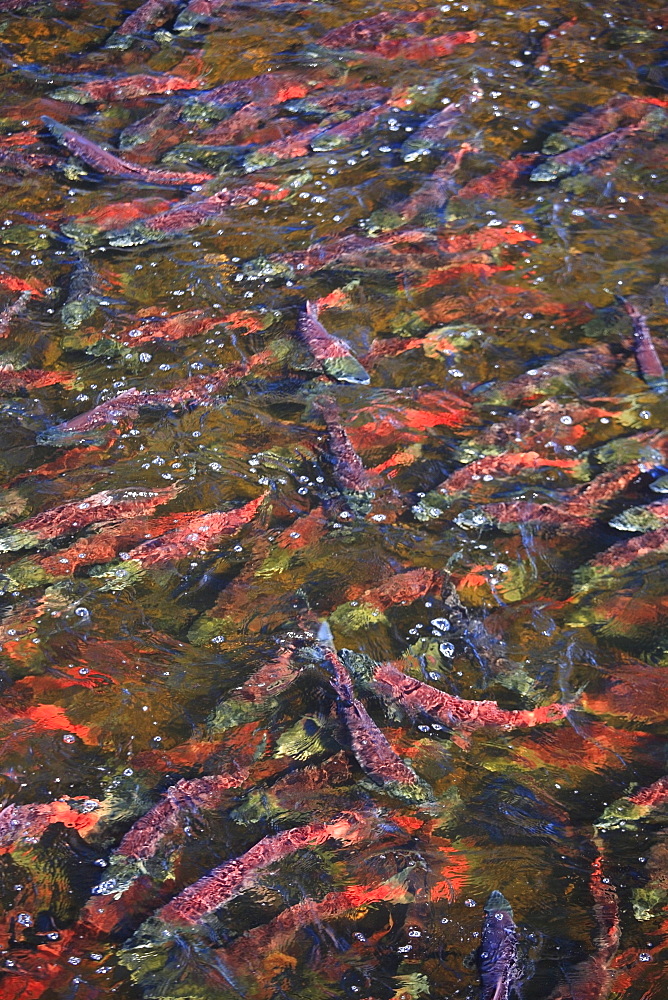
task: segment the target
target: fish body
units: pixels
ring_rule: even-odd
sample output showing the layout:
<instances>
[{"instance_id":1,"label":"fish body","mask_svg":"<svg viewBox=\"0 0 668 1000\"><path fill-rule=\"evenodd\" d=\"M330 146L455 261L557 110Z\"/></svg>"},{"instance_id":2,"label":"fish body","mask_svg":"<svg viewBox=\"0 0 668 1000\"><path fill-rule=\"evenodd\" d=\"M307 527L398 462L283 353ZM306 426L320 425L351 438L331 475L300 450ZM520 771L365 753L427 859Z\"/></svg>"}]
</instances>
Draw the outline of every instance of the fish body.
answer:
<instances>
[{"instance_id":1,"label":"fish body","mask_svg":"<svg viewBox=\"0 0 668 1000\"><path fill-rule=\"evenodd\" d=\"M99 284L99 276L81 253L77 253L69 286L67 300L61 308L60 315L64 327L69 330L77 329L96 312L100 299L97 293Z\"/></svg>"},{"instance_id":2,"label":"fish body","mask_svg":"<svg viewBox=\"0 0 668 1000\"><path fill-rule=\"evenodd\" d=\"M329 456L337 482L342 489L357 493L363 493L371 489L371 481L360 457L355 450L345 429L341 423L337 407L333 400L320 400L317 405L326 423L329 449Z\"/></svg>"},{"instance_id":3,"label":"fish body","mask_svg":"<svg viewBox=\"0 0 668 1000\"><path fill-rule=\"evenodd\" d=\"M577 16L562 22L553 28L545 32L539 40L537 55L533 62L534 66L539 69L543 66L549 65L550 54L555 42L563 37L568 35L569 31L578 24Z\"/></svg>"},{"instance_id":4,"label":"fish body","mask_svg":"<svg viewBox=\"0 0 668 1000\"><path fill-rule=\"evenodd\" d=\"M299 334L315 358L321 365L326 374L337 381L358 384L369 384L370 376L353 355L345 342L329 333L318 318L318 308L316 303L307 301L305 308L299 319Z\"/></svg>"},{"instance_id":5,"label":"fish body","mask_svg":"<svg viewBox=\"0 0 668 1000\"><path fill-rule=\"evenodd\" d=\"M0 395L12 395L18 393L25 393L36 389L54 385L63 385L70 388L77 377L73 372L63 371L49 371L37 369L16 369L10 364L6 365L0 365Z\"/></svg>"},{"instance_id":6,"label":"fish body","mask_svg":"<svg viewBox=\"0 0 668 1000\"><path fill-rule=\"evenodd\" d=\"M187 525L176 528L162 536L145 542L128 552L128 560L135 560L143 567L159 567L169 565L194 552L209 551L217 545L221 538L235 533L244 525L253 519L265 497L264 495L238 508L227 512L217 511L201 514L196 512Z\"/></svg>"},{"instance_id":7,"label":"fish body","mask_svg":"<svg viewBox=\"0 0 668 1000\"><path fill-rule=\"evenodd\" d=\"M156 490L140 489L130 489L111 491L105 490L82 499L68 502L35 515L0 532L0 551L15 551L69 534L78 533L93 524L125 519L152 512L156 507L175 498L181 490L175 485Z\"/></svg>"},{"instance_id":8,"label":"fish body","mask_svg":"<svg viewBox=\"0 0 668 1000\"><path fill-rule=\"evenodd\" d=\"M206 876L187 888L157 912L157 916L166 924L194 924L226 903L253 884L256 874L268 866L300 850L322 846L331 839L350 846L365 838L370 831L369 819L364 814L351 812L342 814L328 823L311 823L304 826L292 828L262 839L242 855L219 866Z\"/></svg>"},{"instance_id":9,"label":"fish body","mask_svg":"<svg viewBox=\"0 0 668 1000\"><path fill-rule=\"evenodd\" d=\"M135 165L115 155L68 127L47 116L42 116L42 120L53 136L73 154L100 173L124 179L138 180L150 184L174 186L190 186L214 179L215 175L204 173L185 172L181 173L159 169L151 169Z\"/></svg>"},{"instance_id":10,"label":"fish body","mask_svg":"<svg viewBox=\"0 0 668 1000\"><path fill-rule=\"evenodd\" d=\"M503 895L496 890L490 894L484 908L485 914L482 927L481 942L477 955L481 984L481 1000L508 1000L515 985L519 980L518 959L518 935L511 906Z\"/></svg>"},{"instance_id":11,"label":"fish body","mask_svg":"<svg viewBox=\"0 0 668 1000\"><path fill-rule=\"evenodd\" d=\"M646 318L640 310L630 302L624 300L624 308L632 323L633 331L633 348L640 375L650 386L665 382L665 370L656 350Z\"/></svg>"},{"instance_id":12,"label":"fish body","mask_svg":"<svg viewBox=\"0 0 668 1000\"><path fill-rule=\"evenodd\" d=\"M604 104L578 116L558 132L551 134L542 147L543 153L550 155L561 153L613 132L622 127L636 124L648 113L649 105L645 99L620 94L612 98Z\"/></svg>"},{"instance_id":13,"label":"fish body","mask_svg":"<svg viewBox=\"0 0 668 1000\"><path fill-rule=\"evenodd\" d=\"M0 313L0 339L4 338L8 336L10 327L12 320L21 315L25 312L28 303L34 294L32 290L23 290L14 302L4 308Z\"/></svg>"},{"instance_id":14,"label":"fish body","mask_svg":"<svg viewBox=\"0 0 668 1000\"><path fill-rule=\"evenodd\" d=\"M172 75L135 74L125 77L120 77L104 80L91 81L87 83L59 89L50 96L57 100L82 104L131 100L159 94L170 94L182 90L197 90L201 85L201 81L195 81Z\"/></svg>"},{"instance_id":15,"label":"fish body","mask_svg":"<svg viewBox=\"0 0 668 1000\"><path fill-rule=\"evenodd\" d=\"M371 50L377 47L389 32L398 26L428 22L439 15L440 11L438 7L424 9L420 11L382 12L371 17L355 21L329 31L316 42L319 46L335 49L353 49L357 51Z\"/></svg>"},{"instance_id":16,"label":"fish body","mask_svg":"<svg viewBox=\"0 0 668 1000\"><path fill-rule=\"evenodd\" d=\"M260 352L246 361L234 363L220 368L207 375L195 375L178 383L168 390L158 391L141 390L133 387L87 411L42 432L38 436L38 443L53 446L66 446L83 443L81 436L109 427L116 430L128 426L144 410L165 410L211 402L227 385L244 376L256 365L264 363L271 356L266 352Z\"/></svg>"},{"instance_id":17,"label":"fish body","mask_svg":"<svg viewBox=\"0 0 668 1000\"><path fill-rule=\"evenodd\" d=\"M226 209L248 204L255 204L257 200L277 201L286 197L291 191L275 184L259 182L233 190L224 189L206 198L190 202L184 202L162 213L150 217L127 228L112 231L108 238L111 246L120 247L133 246L166 239L170 236L187 232L206 222L219 218L224 215Z\"/></svg>"},{"instance_id":18,"label":"fish body","mask_svg":"<svg viewBox=\"0 0 668 1000\"><path fill-rule=\"evenodd\" d=\"M324 665L330 674L331 682L337 698L336 709L349 734L351 749L360 766L375 784L379 785L391 794L411 802L418 802L430 798L429 791L411 768L402 761L371 717L363 704L354 694L352 681L346 667L331 645L331 633L328 626L322 626L319 638L327 637L327 644L320 647Z\"/></svg>"},{"instance_id":19,"label":"fish body","mask_svg":"<svg viewBox=\"0 0 668 1000\"><path fill-rule=\"evenodd\" d=\"M64 797L47 803L11 804L0 810L0 855L12 852L15 847L22 847L28 843L35 843L52 824L62 823L66 827L76 829L83 837L97 825L100 814L98 810L101 804L99 800L80 797Z\"/></svg>"},{"instance_id":20,"label":"fish body","mask_svg":"<svg viewBox=\"0 0 668 1000\"><path fill-rule=\"evenodd\" d=\"M537 153L528 153L517 155L505 161L493 170L469 181L452 196L454 200L462 200L478 198L482 199L506 197L520 180L528 175L541 156Z\"/></svg>"},{"instance_id":21,"label":"fish body","mask_svg":"<svg viewBox=\"0 0 668 1000\"><path fill-rule=\"evenodd\" d=\"M391 38L384 40L373 50L373 54L384 58L393 59L397 58L411 61L424 62L451 55L455 48L463 44L472 44L479 37L475 31L461 31L432 37L399 39Z\"/></svg>"},{"instance_id":22,"label":"fish body","mask_svg":"<svg viewBox=\"0 0 668 1000\"><path fill-rule=\"evenodd\" d=\"M386 662L376 666L371 676L370 687L387 700L396 702L413 720L421 715L433 718L449 728L476 729L488 726L510 730L517 728L532 728L537 725L559 723L567 715L570 705L555 703L530 710L507 710L500 707L497 702L490 700L475 701L451 695L404 673L392 663Z\"/></svg>"},{"instance_id":23,"label":"fish body","mask_svg":"<svg viewBox=\"0 0 668 1000\"><path fill-rule=\"evenodd\" d=\"M135 35L142 33L148 29L158 27L166 22L176 6L175 0L145 0L133 13L128 16L109 38L106 43L106 48L128 48L132 43Z\"/></svg>"},{"instance_id":24,"label":"fish body","mask_svg":"<svg viewBox=\"0 0 668 1000\"><path fill-rule=\"evenodd\" d=\"M609 155L638 129L638 125L634 125L618 129L585 143L550 157L543 163L534 168L529 176L530 180L536 182L547 182L556 180L583 169L590 163L596 160Z\"/></svg>"},{"instance_id":25,"label":"fish body","mask_svg":"<svg viewBox=\"0 0 668 1000\"><path fill-rule=\"evenodd\" d=\"M337 148L345 144L375 124L381 114L390 109L388 104L382 103L320 132L309 144L314 151L324 151Z\"/></svg>"},{"instance_id":26,"label":"fish body","mask_svg":"<svg viewBox=\"0 0 668 1000\"><path fill-rule=\"evenodd\" d=\"M188 813L216 808L225 797L228 790L239 788L248 779L248 770L241 769L232 773L218 774L192 779L182 779L168 789L160 801L135 823L122 839L115 854L143 862L154 856L163 839L183 824Z\"/></svg>"}]
</instances>

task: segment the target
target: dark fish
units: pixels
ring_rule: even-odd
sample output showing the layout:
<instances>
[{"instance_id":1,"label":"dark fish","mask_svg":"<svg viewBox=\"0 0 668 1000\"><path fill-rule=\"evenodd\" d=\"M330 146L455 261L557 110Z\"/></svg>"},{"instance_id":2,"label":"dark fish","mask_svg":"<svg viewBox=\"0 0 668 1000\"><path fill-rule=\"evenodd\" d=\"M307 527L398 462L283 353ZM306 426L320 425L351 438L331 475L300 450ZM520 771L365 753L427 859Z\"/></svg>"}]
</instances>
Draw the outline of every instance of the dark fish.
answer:
<instances>
[{"instance_id":1,"label":"dark fish","mask_svg":"<svg viewBox=\"0 0 668 1000\"><path fill-rule=\"evenodd\" d=\"M134 36L151 28L158 27L166 22L177 5L175 0L146 0L134 12L127 17L119 27L115 30L106 43L107 48L128 48L132 43Z\"/></svg>"},{"instance_id":2,"label":"dark fish","mask_svg":"<svg viewBox=\"0 0 668 1000\"><path fill-rule=\"evenodd\" d=\"M477 959L481 981L481 1000L507 1000L519 979L518 959L517 950L518 936L511 906L501 892L495 890L490 895L484 907L485 915L482 927L481 942L477 955Z\"/></svg>"},{"instance_id":3,"label":"dark fish","mask_svg":"<svg viewBox=\"0 0 668 1000\"><path fill-rule=\"evenodd\" d=\"M532 64L537 68L539 68L549 63L550 53L553 47L555 41L567 35L570 29L574 27L578 22L577 16L559 23L556 27L549 30L542 35L538 41L538 53Z\"/></svg>"},{"instance_id":4,"label":"dark fish","mask_svg":"<svg viewBox=\"0 0 668 1000\"><path fill-rule=\"evenodd\" d=\"M69 330L77 329L96 312L100 301L97 291L99 280L98 276L82 253L77 252L69 287L67 299L60 311L61 319L64 327Z\"/></svg>"},{"instance_id":5,"label":"dark fish","mask_svg":"<svg viewBox=\"0 0 668 1000\"><path fill-rule=\"evenodd\" d=\"M434 170L414 193L404 200L392 206L390 212L397 214L402 222L410 222L418 216L426 212L441 212L450 198L456 191L456 184L454 178L464 156L473 151L473 147L467 143L463 143L456 151L446 156L441 164ZM406 161L415 158L411 152L403 156ZM424 151L427 147L420 143L419 150Z\"/></svg>"},{"instance_id":6,"label":"dark fish","mask_svg":"<svg viewBox=\"0 0 668 1000\"><path fill-rule=\"evenodd\" d=\"M539 153L526 153L517 155L505 161L492 171L469 181L452 197L455 199L462 199L506 197L520 180L527 175L540 157Z\"/></svg>"},{"instance_id":7,"label":"dark fish","mask_svg":"<svg viewBox=\"0 0 668 1000\"><path fill-rule=\"evenodd\" d=\"M331 683L336 695L336 709L349 734L351 748L360 766L371 779L375 783L391 794L413 803L431 798L429 791L413 770L402 761L371 717L362 702L355 697L351 678L346 667L333 648L331 633L328 624L323 624L318 635L323 661L331 677Z\"/></svg>"},{"instance_id":8,"label":"dark fish","mask_svg":"<svg viewBox=\"0 0 668 1000\"><path fill-rule=\"evenodd\" d=\"M559 533L581 531L593 526L606 505L625 491L647 470L643 461L634 461L600 474L584 486L578 486L564 493L560 503L540 503L522 500L489 504L483 508L485 514L499 524L535 524Z\"/></svg>"},{"instance_id":9,"label":"dark fish","mask_svg":"<svg viewBox=\"0 0 668 1000\"><path fill-rule=\"evenodd\" d=\"M370 376L352 354L348 345L341 339L330 334L318 319L318 308L316 303L307 301L305 308L299 319L299 333L316 360L320 363L326 374L336 381L360 384L369 384Z\"/></svg>"},{"instance_id":10,"label":"dark fish","mask_svg":"<svg viewBox=\"0 0 668 1000\"><path fill-rule=\"evenodd\" d=\"M563 152L615 131L622 127L637 124L647 113L650 107L646 99L619 94L604 104L578 116L558 132L551 134L545 142L542 148L543 153L551 155Z\"/></svg>"},{"instance_id":11,"label":"dark fish","mask_svg":"<svg viewBox=\"0 0 668 1000\"><path fill-rule=\"evenodd\" d=\"M439 36L410 39L399 39L389 38L383 41L374 49L372 54L391 59L395 58L423 62L451 55L458 45L474 43L479 35L474 31L462 31Z\"/></svg>"},{"instance_id":12,"label":"dark fish","mask_svg":"<svg viewBox=\"0 0 668 1000\"><path fill-rule=\"evenodd\" d=\"M301 929L310 925L327 926L328 922L353 911L365 913L367 908L375 904L406 903L413 897L404 880L397 878L379 884L355 885L342 890L329 892L322 900L307 898L283 911L268 923L253 928L239 937L230 945L223 949L224 956L237 968L249 969L257 974L261 973L263 956L285 951L286 947Z\"/></svg>"},{"instance_id":13,"label":"dark fish","mask_svg":"<svg viewBox=\"0 0 668 1000\"><path fill-rule=\"evenodd\" d=\"M633 331L633 348L640 375L650 385L665 382L665 372L661 361L655 348L646 318L635 305L623 299L624 309L632 321Z\"/></svg>"},{"instance_id":14,"label":"dark fish","mask_svg":"<svg viewBox=\"0 0 668 1000\"><path fill-rule=\"evenodd\" d=\"M316 42L320 46L335 49L347 48L362 51L374 49L396 26L428 22L439 15L441 11L437 6L418 11L382 12L366 19L358 20L329 31Z\"/></svg>"},{"instance_id":15,"label":"dark fish","mask_svg":"<svg viewBox=\"0 0 668 1000\"><path fill-rule=\"evenodd\" d=\"M543 364L496 387L493 391L494 399L508 403L534 400L543 395L553 395L565 384L581 391L600 382L604 377L619 367L622 359L619 352L615 352L606 343L600 343L590 346L566 351L549 359Z\"/></svg>"},{"instance_id":16,"label":"dark fish","mask_svg":"<svg viewBox=\"0 0 668 1000\"><path fill-rule=\"evenodd\" d=\"M315 151L325 151L337 148L345 144L375 124L381 114L389 110L391 102L380 104L322 131L318 136L311 141L310 146Z\"/></svg>"},{"instance_id":17,"label":"dark fish","mask_svg":"<svg viewBox=\"0 0 668 1000\"><path fill-rule=\"evenodd\" d=\"M367 838L371 832L372 824L368 816L360 812L350 812L341 814L329 822L323 823L314 822L306 825L282 831L272 836L266 836L242 855L219 866L208 875L187 888L157 912L157 916L165 923L194 924L226 903L253 884L259 872L268 866L301 850L322 846L332 839L350 847Z\"/></svg>"},{"instance_id":18,"label":"dark fish","mask_svg":"<svg viewBox=\"0 0 668 1000\"><path fill-rule=\"evenodd\" d=\"M165 837L182 825L188 813L217 808L225 798L227 791L241 787L248 778L248 771L242 768L233 773L212 775L189 780L182 779L168 789L160 801L135 823L122 839L115 854L142 862L153 857Z\"/></svg>"},{"instance_id":19,"label":"dark fish","mask_svg":"<svg viewBox=\"0 0 668 1000\"><path fill-rule=\"evenodd\" d=\"M16 10L20 10L34 2L34 0L0 0L0 12L11 12Z\"/></svg>"},{"instance_id":20,"label":"dark fish","mask_svg":"<svg viewBox=\"0 0 668 1000\"><path fill-rule=\"evenodd\" d=\"M73 154L100 173L122 178L136 180L151 184L175 186L190 186L214 179L215 175L207 173L177 172L141 167L124 160L66 126L47 116L42 116L42 120L53 136Z\"/></svg>"},{"instance_id":21,"label":"dark fish","mask_svg":"<svg viewBox=\"0 0 668 1000\"><path fill-rule=\"evenodd\" d=\"M21 292L16 300L0 312L0 339L7 337L9 333L9 328L12 320L17 317L22 315L26 310L27 305L34 293L30 290L26 290Z\"/></svg>"},{"instance_id":22,"label":"dark fish","mask_svg":"<svg viewBox=\"0 0 668 1000\"><path fill-rule=\"evenodd\" d=\"M422 123L404 143L401 148L401 155L404 162L410 162L439 147L452 131L461 119L463 112L463 101L455 104L450 103L441 110L430 116Z\"/></svg>"},{"instance_id":23,"label":"dark fish","mask_svg":"<svg viewBox=\"0 0 668 1000\"><path fill-rule=\"evenodd\" d=\"M211 402L227 385L244 376L255 366L267 361L270 356L265 352L261 352L244 361L224 366L207 375L196 375L182 381L168 390L158 391L142 390L133 387L87 411L42 432L38 436L38 443L51 446L66 446L82 443L81 436L108 427L116 429L129 426L142 410L165 410Z\"/></svg>"},{"instance_id":24,"label":"dark fish","mask_svg":"<svg viewBox=\"0 0 668 1000\"><path fill-rule=\"evenodd\" d=\"M342 426L336 403L331 399L322 399L317 402L316 407L322 415L327 428L329 457L332 465L335 478L342 489L357 493L363 493L371 489L371 481L360 457L355 450L346 431Z\"/></svg>"},{"instance_id":25,"label":"dark fish","mask_svg":"<svg viewBox=\"0 0 668 1000\"><path fill-rule=\"evenodd\" d=\"M529 176L530 180L536 182L546 182L556 180L582 169L590 163L596 160L609 155L623 142L638 130L638 124L621 128L551 157L534 169Z\"/></svg>"},{"instance_id":26,"label":"dark fish","mask_svg":"<svg viewBox=\"0 0 668 1000\"><path fill-rule=\"evenodd\" d=\"M181 106L175 107L169 101L161 107L127 126L120 133L118 139L118 145L121 150L129 150L139 146L146 146L150 144L151 152L154 158L158 156L182 138L186 131L186 125L181 120Z\"/></svg>"}]
</instances>

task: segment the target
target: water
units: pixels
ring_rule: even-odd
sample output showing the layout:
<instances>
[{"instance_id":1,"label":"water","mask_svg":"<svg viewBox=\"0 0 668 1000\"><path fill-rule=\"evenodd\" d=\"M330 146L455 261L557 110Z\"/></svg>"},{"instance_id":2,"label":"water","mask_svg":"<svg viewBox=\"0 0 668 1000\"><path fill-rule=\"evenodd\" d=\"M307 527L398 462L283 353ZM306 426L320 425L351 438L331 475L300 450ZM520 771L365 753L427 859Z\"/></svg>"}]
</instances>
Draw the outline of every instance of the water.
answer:
<instances>
[{"instance_id":1,"label":"water","mask_svg":"<svg viewBox=\"0 0 668 1000\"><path fill-rule=\"evenodd\" d=\"M0 381L3 436L1 518L1 995L5 998L364 998L402 1000L498 997L657 1000L666 992L665 688L667 399L662 368L668 357L665 261L666 10L657 3L400 6L313 3L147 3L133 23L119 3L0 3L2 96L0 119ZM342 34L333 30L386 12L411 18L382 18Z\"/></svg>"}]
</instances>

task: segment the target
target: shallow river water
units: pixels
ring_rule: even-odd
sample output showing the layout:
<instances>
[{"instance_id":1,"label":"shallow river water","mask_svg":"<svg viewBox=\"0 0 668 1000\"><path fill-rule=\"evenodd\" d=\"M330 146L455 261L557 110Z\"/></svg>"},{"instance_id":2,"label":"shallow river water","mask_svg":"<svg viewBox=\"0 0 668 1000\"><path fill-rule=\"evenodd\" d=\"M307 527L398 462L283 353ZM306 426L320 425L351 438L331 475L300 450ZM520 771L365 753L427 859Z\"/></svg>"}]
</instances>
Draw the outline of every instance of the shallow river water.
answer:
<instances>
[{"instance_id":1,"label":"shallow river water","mask_svg":"<svg viewBox=\"0 0 668 1000\"><path fill-rule=\"evenodd\" d=\"M233 1000L509 1000L660 1000L668 995L667 689L668 625L668 285L665 280L668 105L668 8L657 2L463 3L243 0L112 2L0 0L0 996L5 1000Z\"/></svg>"}]
</instances>

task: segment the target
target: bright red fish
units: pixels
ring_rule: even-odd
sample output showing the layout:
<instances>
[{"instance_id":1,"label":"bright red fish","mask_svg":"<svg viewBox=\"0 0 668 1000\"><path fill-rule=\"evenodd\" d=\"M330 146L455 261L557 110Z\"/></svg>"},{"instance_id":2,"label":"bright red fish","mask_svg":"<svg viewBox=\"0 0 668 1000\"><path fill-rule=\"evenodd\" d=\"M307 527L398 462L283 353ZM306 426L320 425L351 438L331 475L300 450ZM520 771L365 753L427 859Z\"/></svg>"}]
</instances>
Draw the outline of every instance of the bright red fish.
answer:
<instances>
[{"instance_id":1,"label":"bright red fish","mask_svg":"<svg viewBox=\"0 0 668 1000\"><path fill-rule=\"evenodd\" d=\"M196 90L205 84L202 80L192 80L170 75L136 74L130 76L94 81L57 90L50 96L58 100L79 103L122 101L135 99L158 94L171 94L180 90Z\"/></svg>"},{"instance_id":2,"label":"bright red fish","mask_svg":"<svg viewBox=\"0 0 668 1000\"><path fill-rule=\"evenodd\" d=\"M75 373L66 371L47 371L36 369L16 369L10 364L0 366L0 394L12 395L18 393L22 393L54 385L63 385L67 387L71 387L76 377Z\"/></svg>"},{"instance_id":3,"label":"bright red fish","mask_svg":"<svg viewBox=\"0 0 668 1000\"><path fill-rule=\"evenodd\" d=\"M194 552L209 551L217 545L221 538L235 533L242 527L253 519L265 498L266 493L234 510L227 512L214 512L193 516L187 526L176 528L162 536L148 541L131 550L128 554L128 560L136 560L142 567L155 566L166 566Z\"/></svg>"},{"instance_id":4,"label":"bright red fish","mask_svg":"<svg viewBox=\"0 0 668 1000\"><path fill-rule=\"evenodd\" d=\"M129 489L113 491L106 490L83 499L72 501L42 512L4 530L0 534L0 551L11 551L36 545L40 542L79 532L92 524L134 517L152 511L158 506L174 499L182 487L171 485L159 490L142 489Z\"/></svg>"},{"instance_id":5,"label":"bright red fish","mask_svg":"<svg viewBox=\"0 0 668 1000\"><path fill-rule=\"evenodd\" d=\"M165 212L136 223L126 229L115 230L110 234L109 244L120 247L139 245L148 242L165 239L171 235L186 232L210 220L218 218L225 213L226 209L248 204L252 205L264 199L270 202L284 199L291 193L290 189L266 182L260 182L233 190L224 189L209 197L198 201L184 202Z\"/></svg>"},{"instance_id":6,"label":"bright red fish","mask_svg":"<svg viewBox=\"0 0 668 1000\"><path fill-rule=\"evenodd\" d=\"M400 705L413 720L421 715L433 718L449 728L458 728L471 730L487 726L498 727L504 729L524 728L561 722L572 706L556 703L529 710L507 710L500 707L497 702L489 700L478 701L465 699L447 693L407 675L394 665L386 662L378 665L372 673L371 686L386 699Z\"/></svg>"}]
</instances>

